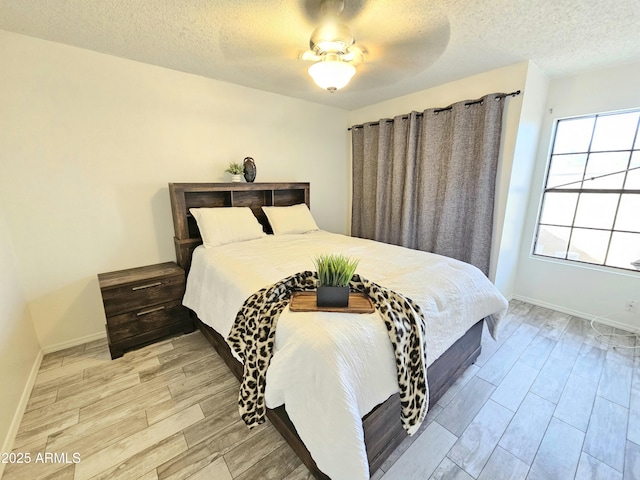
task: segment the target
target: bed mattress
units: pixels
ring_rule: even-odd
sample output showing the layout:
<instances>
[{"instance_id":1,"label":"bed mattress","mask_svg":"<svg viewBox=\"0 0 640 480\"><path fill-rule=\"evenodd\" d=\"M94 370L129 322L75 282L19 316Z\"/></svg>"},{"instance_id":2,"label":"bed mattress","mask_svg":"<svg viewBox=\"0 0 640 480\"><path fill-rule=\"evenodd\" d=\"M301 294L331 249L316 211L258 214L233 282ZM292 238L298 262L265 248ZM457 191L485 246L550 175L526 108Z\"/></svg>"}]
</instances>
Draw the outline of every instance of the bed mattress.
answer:
<instances>
[{"instance_id":1,"label":"bed mattress","mask_svg":"<svg viewBox=\"0 0 640 480\"><path fill-rule=\"evenodd\" d=\"M322 253L340 253L359 259L357 274L411 298L421 307L427 322L427 360L430 365L481 318L488 318L494 332L507 308L507 301L479 270L472 266L446 257L396 246L320 231L303 234L275 236L210 248L199 247L194 252L183 304L194 311L202 321L226 338L238 311L246 298L260 289L297 272L314 269L313 258ZM360 418L398 391L394 354L384 324L378 314L343 314L316 312L291 312L286 307L278 321L273 357L267 374L266 403L270 409L283 404L298 433L320 469L333 479L365 480L369 478L368 464Z\"/></svg>"}]
</instances>

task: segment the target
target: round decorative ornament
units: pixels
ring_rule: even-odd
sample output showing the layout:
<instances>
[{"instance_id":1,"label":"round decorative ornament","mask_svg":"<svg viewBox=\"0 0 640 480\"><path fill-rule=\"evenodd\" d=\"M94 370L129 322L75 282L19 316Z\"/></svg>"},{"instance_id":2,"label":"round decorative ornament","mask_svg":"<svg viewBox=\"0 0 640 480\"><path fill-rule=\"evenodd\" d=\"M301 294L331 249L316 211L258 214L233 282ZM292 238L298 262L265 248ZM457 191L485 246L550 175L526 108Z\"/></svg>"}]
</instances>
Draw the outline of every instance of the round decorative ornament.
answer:
<instances>
[{"instance_id":1,"label":"round decorative ornament","mask_svg":"<svg viewBox=\"0 0 640 480\"><path fill-rule=\"evenodd\" d=\"M247 182L254 182L257 172L257 168L254 161L253 157L246 157L243 162L244 170L244 177Z\"/></svg>"}]
</instances>

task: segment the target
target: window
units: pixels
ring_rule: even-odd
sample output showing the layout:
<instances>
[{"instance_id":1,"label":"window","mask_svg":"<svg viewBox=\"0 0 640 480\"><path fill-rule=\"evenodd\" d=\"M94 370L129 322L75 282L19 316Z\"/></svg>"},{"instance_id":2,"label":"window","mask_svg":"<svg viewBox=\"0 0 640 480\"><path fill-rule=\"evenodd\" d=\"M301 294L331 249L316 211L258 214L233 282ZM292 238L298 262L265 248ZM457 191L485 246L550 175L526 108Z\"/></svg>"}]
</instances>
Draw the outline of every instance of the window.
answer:
<instances>
[{"instance_id":1,"label":"window","mask_svg":"<svg viewBox=\"0 0 640 480\"><path fill-rule=\"evenodd\" d=\"M632 270L640 270L640 135L639 130L640 110L620 112L562 119L557 122L538 222L533 254L541 256Z\"/></svg>"}]
</instances>

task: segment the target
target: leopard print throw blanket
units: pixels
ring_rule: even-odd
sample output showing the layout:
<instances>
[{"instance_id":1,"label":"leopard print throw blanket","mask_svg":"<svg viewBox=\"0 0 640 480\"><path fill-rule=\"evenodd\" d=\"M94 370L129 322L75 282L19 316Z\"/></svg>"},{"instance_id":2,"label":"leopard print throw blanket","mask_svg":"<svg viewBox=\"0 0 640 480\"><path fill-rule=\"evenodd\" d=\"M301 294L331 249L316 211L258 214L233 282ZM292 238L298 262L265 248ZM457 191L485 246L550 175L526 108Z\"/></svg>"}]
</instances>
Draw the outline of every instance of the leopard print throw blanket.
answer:
<instances>
[{"instance_id":1,"label":"leopard print throw blanket","mask_svg":"<svg viewBox=\"0 0 640 480\"><path fill-rule=\"evenodd\" d=\"M305 271L286 278L251 295L245 302L237 315L227 340L244 364L244 372L239 395L239 411L244 422L251 428L264 422L266 412L265 397L266 372L272 357L278 317L289 302L291 294L296 291L314 291L317 286L317 272ZM425 320L419 306L410 299L361 277L355 274L350 283L350 290L367 294L385 323L395 354L401 406L401 419L404 429L410 434L414 434L426 416L429 400L425 336L426 332Z\"/></svg>"}]
</instances>

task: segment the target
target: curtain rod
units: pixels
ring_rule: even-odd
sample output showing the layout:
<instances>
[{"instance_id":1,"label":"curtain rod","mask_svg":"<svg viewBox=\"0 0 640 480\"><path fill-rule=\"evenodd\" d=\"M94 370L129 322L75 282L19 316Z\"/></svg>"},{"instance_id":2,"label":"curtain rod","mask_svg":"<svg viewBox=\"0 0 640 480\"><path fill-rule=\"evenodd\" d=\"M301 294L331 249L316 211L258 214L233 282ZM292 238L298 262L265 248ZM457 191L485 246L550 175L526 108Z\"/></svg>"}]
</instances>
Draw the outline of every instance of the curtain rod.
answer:
<instances>
[{"instance_id":1,"label":"curtain rod","mask_svg":"<svg viewBox=\"0 0 640 480\"><path fill-rule=\"evenodd\" d=\"M496 94L495 100L499 100L506 97L513 97L517 96L521 94L521 89L513 92L505 94ZM433 110L435 114L439 114L438 113L451 110L453 107L451 104L450 106ZM481 103L484 101L481 99L473 101L467 102L466 101L465 106L467 106ZM364 124L359 124L348 128L348 132L354 129L363 128ZM423 116L423 112L419 112L415 115L419 117ZM401 117L404 121L410 117L407 115ZM379 122L373 122L368 125L379 125ZM386 119L382 121L391 122L394 120Z\"/></svg>"}]
</instances>

